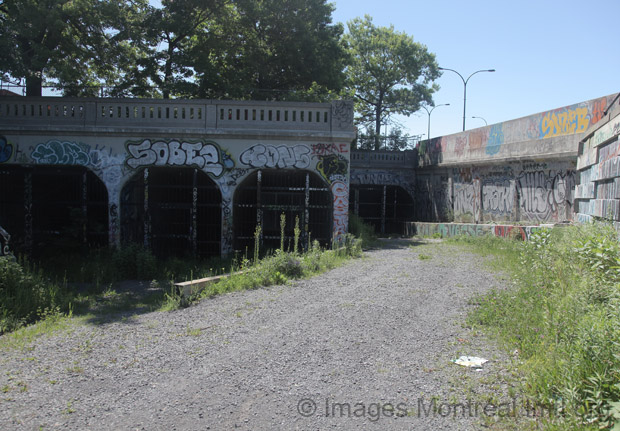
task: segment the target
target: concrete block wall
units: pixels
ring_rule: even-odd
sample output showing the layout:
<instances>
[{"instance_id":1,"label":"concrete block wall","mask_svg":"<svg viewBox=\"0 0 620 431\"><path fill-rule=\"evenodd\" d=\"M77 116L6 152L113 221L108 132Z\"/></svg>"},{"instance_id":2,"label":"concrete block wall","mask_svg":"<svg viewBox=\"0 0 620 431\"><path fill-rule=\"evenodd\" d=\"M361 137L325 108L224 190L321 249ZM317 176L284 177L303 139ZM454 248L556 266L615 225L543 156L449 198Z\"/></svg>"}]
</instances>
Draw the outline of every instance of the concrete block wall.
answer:
<instances>
[{"instance_id":1,"label":"concrete block wall","mask_svg":"<svg viewBox=\"0 0 620 431\"><path fill-rule=\"evenodd\" d=\"M605 219L613 222L618 230L620 229L620 103L616 97L603 117L595 126L589 128L579 145L577 164L577 183L575 189L575 219L580 222L589 222L595 219Z\"/></svg>"}]
</instances>

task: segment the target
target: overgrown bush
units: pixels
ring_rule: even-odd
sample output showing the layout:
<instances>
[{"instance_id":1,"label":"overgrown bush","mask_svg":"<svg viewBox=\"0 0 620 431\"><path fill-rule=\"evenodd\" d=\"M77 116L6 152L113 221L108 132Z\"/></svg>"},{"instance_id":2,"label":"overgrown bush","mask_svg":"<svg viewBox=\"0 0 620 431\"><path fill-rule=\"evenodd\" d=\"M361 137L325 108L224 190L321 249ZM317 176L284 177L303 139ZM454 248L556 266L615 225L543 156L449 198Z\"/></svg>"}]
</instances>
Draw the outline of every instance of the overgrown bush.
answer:
<instances>
[{"instance_id":1,"label":"overgrown bush","mask_svg":"<svg viewBox=\"0 0 620 431\"><path fill-rule=\"evenodd\" d=\"M349 213L349 232L361 241L361 247L366 248L373 246L376 243L377 239L373 226L364 222L362 218L353 213Z\"/></svg>"},{"instance_id":2,"label":"overgrown bush","mask_svg":"<svg viewBox=\"0 0 620 431\"><path fill-rule=\"evenodd\" d=\"M5 333L49 315L69 311L72 296L66 287L45 280L42 275L27 267L23 267L12 259L7 257L0 257L0 334Z\"/></svg>"},{"instance_id":3,"label":"overgrown bush","mask_svg":"<svg viewBox=\"0 0 620 431\"><path fill-rule=\"evenodd\" d=\"M532 235L529 241L523 243L505 240L471 239L471 243L478 242L477 251L484 247L500 256L497 263L512 274L516 287L493 292L480 299L480 305L470 317L469 322L495 331L511 350L517 349L523 362L521 368L526 378L525 391L539 403L559 415L543 424L548 429L568 429L610 428L620 417L613 410L620 400L620 246L617 233L608 224L593 225L542 230Z\"/></svg>"}]
</instances>

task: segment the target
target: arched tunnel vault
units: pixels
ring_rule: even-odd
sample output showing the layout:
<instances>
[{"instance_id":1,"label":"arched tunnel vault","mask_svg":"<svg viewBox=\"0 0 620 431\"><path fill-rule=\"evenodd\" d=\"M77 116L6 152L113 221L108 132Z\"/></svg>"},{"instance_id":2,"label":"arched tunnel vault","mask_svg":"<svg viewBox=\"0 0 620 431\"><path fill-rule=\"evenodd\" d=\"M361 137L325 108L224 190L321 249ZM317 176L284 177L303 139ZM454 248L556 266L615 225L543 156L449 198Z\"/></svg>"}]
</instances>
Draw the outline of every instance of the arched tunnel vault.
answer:
<instances>
[{"instance_id":1,"label":"arched tunnel vault","mask_svg":"<svg viewBox=\"0 0 620 431\"><path fill-rule=\"evenodd\" d=\"M376 233L387 234L405 234L405 223L414 220L414 204L413 199L409 193L400 186L392 185L373 185L355 184L351 186L349 201L350 203L350 210L361 218L367 223L373 226Z\"/></svg>"},{"instance_id":2,"label":"arched tunnel vault","mask_svg":"<svg viewBox=\"0 0 620 431\"><path fill-rule=\"evenodd\" d=\"M174 256L192 255L202 257L219 256L221 239L221 194L219 188L209 176L200 170L188 168L149 167L139 171L125 184L121 192L121 242L126 243L140 243L151 249L158 256Z\"/></svg>"},{"instance_id":3,"label":"arched tunnel vault","mask_svg":"<svg viewBox=\"0 0 620 431\"><path fill-rule=\"evenodd\" d=\"M93 172L83 166L37 165L5 165L0 167L0 224L11 236L11 247L14 251L26 253L35 256L81 250L82 248L104 246L108 244L108 193L104 184Z\"/></svg>"},{"instance_id":4,"label":"arched tunnel vault","mask_svg":"<svg viewBox=\"0 0 620 431\"><path fill-rule=\"evenodd\" d=\"M332 224L332 199L330 189L318 175L312 172L299 170L260 170L250 175L237 187L234 197L234 250L245 254L246 248L250 254L254 246L254 235L257 225L261 225L262 237L262 248L267 249L276 249L280 247L280 216L285 214L285 247L293 248L295 218L299 217L299 226L301 230L300 246L306 247L309 241L318 240L323 246L331 242Z\"/></svg>"}]
</instances>

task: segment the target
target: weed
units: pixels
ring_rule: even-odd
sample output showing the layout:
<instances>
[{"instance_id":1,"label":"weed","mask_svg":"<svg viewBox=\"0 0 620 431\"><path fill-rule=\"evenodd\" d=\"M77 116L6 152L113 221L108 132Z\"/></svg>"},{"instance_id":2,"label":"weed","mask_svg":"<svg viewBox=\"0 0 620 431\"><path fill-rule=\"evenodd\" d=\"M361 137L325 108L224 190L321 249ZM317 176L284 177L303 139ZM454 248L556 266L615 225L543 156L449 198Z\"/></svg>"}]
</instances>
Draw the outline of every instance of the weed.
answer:
<instances>
[{"instance_id":1,"label":"weed","mask_svg":"<svg viewBox=\"0 0 620 431\"><path fill-rule=\"evenodd\" d=\"M613 408L620 400L620 293L619 285L620 246L616 232L608 224L591 225L539 231L533 234L528 242L512 241L486 237L453 240L452 243L470 244L473 250L482 254L496 256L490 264L512 275L513 287L488 293L476 300L478 306L468 319L470 326L483 328L498 337L510 351L518 350L521 362L520 371L526 379L522 389L539 407L558 412L558 416L542 424L546 430L599 427L608 428L620 419Z\"/></svg>"},{"instance_id":2,"label":"weed","mask_svg":"<svg viewBox=\"0 0 620 431\"><path fill-rule=\"evenodd\" d=\"M419 254L418 257L419 260L428 260L432 258L432 256L425 254Z\"/></svg>"}]
</instances>

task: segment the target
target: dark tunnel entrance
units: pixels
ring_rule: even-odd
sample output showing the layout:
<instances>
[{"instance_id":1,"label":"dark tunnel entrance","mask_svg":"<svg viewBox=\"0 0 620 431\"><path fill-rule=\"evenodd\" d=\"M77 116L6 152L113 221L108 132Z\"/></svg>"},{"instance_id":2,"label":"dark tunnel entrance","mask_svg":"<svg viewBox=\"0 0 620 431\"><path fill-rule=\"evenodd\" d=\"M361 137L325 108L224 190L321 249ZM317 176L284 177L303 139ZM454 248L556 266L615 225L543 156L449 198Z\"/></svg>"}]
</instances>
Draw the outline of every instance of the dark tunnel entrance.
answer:
<instances>
[{"instance_id":1,"label":"dark tunnel entrance","mask_svg":"<svg viewBox=\"0 0 620 431\"><path fill-rule=\"evenodd\" d=\"M139 171L123 188L121 194L121 242L126 243L140 243L151 249L155 255L162 257L191 255L202 257L219 256L221 239L221 194L215 182L206 174L198 169L182 168L151 167Z\"/></svg>"},{"instance_id":2,"label":"dark tunnel entrance","mask_svg":"<svg viewBox=\"0 0 620 431\"><path fill-rule=\"evenodd\" d=\"M318 175L305 171L279 170L263 170L253 173L238 186L234 199L234 226L235 232L234 249L242 253L247 250L250 255L254 247L254 235L257 225L261 225L262 235L262 247L266 249L276 249L280 247L280 217L284 212L286 221L285 230L285 248L293 250L295 218L299 216L300 238L300 247L306 248L309 242L317 240L323 245L330 244L332 229L332 199L330 189Z\"/></svg>"},{"instance_id":3,"label":"dark tunnel entrance","mask_svg":"<svg viewBox=\"0 0 620 431\"><path fill-rule=\"evenodd\" d=\"M6 165L0 168L0 224L11 236L10 248L18 253L24 253L36 257L63 252L78 251L84 248L106 246L108 242L108 194L105 185L93 172L82 166L28 166Z\"/></svg>"},{"instance_id":4,"label":"dark tunnel entrance","mask_svg":"<svg viewBox=\"0 0 620 431\"><path fill-rule=\"evenodd\" d=\"M401 186L387 185L352 185L350 193L350 209L367 223L373 226L376 233L385 234L406 234L405 224L414 220L414 205L412 197Z\"/></svg>"}]
</instances>

